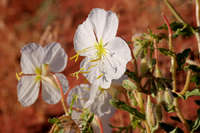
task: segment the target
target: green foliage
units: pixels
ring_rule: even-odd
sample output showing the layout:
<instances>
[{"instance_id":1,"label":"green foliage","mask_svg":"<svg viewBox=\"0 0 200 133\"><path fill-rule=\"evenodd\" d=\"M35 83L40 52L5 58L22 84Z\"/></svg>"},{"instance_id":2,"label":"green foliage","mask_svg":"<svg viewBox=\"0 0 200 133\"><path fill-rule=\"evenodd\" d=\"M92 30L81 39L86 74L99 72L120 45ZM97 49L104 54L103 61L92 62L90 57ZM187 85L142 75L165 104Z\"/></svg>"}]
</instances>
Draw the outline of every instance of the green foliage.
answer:
<instances>
[{"instance_id":1,"label":"green foliage","mask_svg":"<svg viewBox=\"0 0 200 133\"><path fill-rule=\"evenodd\" d=\"M193 89L192 91L187 91L184 96L184 99L187 99L188 97L195 96L200 96L200 89L199 88L195 88L197 89Z\"/></svg>"},{"instance_id":2,"label":"green foliage","mask_svg":"<svg viewBox=\"0 0 200 133\"><path fill-rule=\"evenodd\" d=\"M191 49L187 49L183 50L180 54L179 52L176 56L177 64L177 70L182 70L183 69L183 65L185 64L186 59L189 55L191 51Z\"/></svg>"},{"instance_id":3,"label":"green foliage","mask_svg":"<svg viewBox=\"0 0 200 133\"><path fill-rule=\"evenodd\" d=\"M118 133L129 133L132 128L131 125L127 126L120 127L118 126L114 126L110 124L109 126L112 128L116 128L118 131L115 132Z\"/></svg>"},{"instance_id":4,"label":"green foliage","mask_svg":"<svg viewBox=\"0 0 200 133\"><path fill-rule=\"evenodd\" d=\"M136 82L140 82L140 79L135 72L132 72L128 70L126 70L126 75L130 78Z\"/></svg>"},{"instance_id":5,"label":"green foliage","mask_svg":"<svg viewBox=\"0 0 200 133\"><path fill-rule=\"evenodd\" d=\"M200 71L200 67L199 67L195 65L190 65L186 67L189 67L187 68L193 71L194 72L195 72L199 73Z\"/></svg>"},{"instance_id":6,"label":"green foliage","mask_svg":"<svg viewBox=\"0 0 200 133\"><path fill-rule=\"evenodd\" d=\"M167 56L172 56L173 57L177 55L173 52L167 49L163 48L158 48L159 51L163 54Z\"/></svg>"},{"instance_id":7,"label":"green foliage","mask_svg":"<svg viewBox=\"0 0 200 133\"><path fill-rule=\"evenodd\" d=\"M168 133L184 133L181 129L173 126L169 124L162 122L158 124L160 125L160 127L165 131Z\"/></svg>"},{"instance_id":8,"label":"green foliage","mask_svg":"<svg viewBox=\"0 0 200 133\"><path fill-rule=\"evenodd\" d=\"M119 109L125 110L126 111L132 114L138 119L146 120L145 119L145 115L137 110L136 108L131 107L124 102L117 99L112 99L111 101L110 99L110 104Z\"/></svg>"},{"instance_id":9,"label":"green foliage","mask_svg":"<svg viewBox=\"0 0 200 133\"><path fill-rule=\"evenodd\" d=\"M200 74L198 73L194 74L193 74L191 78L191 82L193 82L197 85L195 86L199 86L200 84Z\"/></svg>"},{"instance_id":10,"label":"green foliage","mask_svg":"<svg viewBox=\"0 0 200 133\"><path fill-rule=\"evenodd\" d=\"M56 124L56 125L61 123L59 119L55 117L51 118L49 118L48 121L50 124Z\"/></svg>"},{"instance_id":11,"label":"green foliage","mask_svg":"<svg viewBox=\"0 0 200 133\"><path fill-rule=\"evenodd\" d=\"M198 117L195 121L191 129L192 129L191 132L192 133L200 128L200 109L198 109L197 113Z\"/></svg>"},{"instance_id":12,"label":"green foliage","mask_svg":"<svg viewBox=\"0 0 200 133\"><path fill-rule=\"evenodd\" d=\"M84 111L81 115L81 129L82 133L93 133L93 128L92 130L91 124L94 118L94 114L89 112L88 110L84 110Z\"/></svg>"},{"instance_id":13,"label":"green foliage","mask_svg":"<svg viewBox=\"0 0 200 133\"><path fill-rule=\"evenodd\" d=\"M128 80L123 80L122 85L122 87L128 90L136 90L137 88L137 86L135 85L136 84L131 81L127 79Z\"/></svg>"},{"instance_id":14,"label":"green foliage","mask_svg":"<svg viewBox=\"0 0 200 133\"><path fill-rule=\"evenodd\" d=\"M179 36L188 37L192 35L193 35L192 27L190 25L186 24L185 24L178 22L174 21L176 22L172 22L170 25L171 28L174 33L173 34L174 39L175 38ZM159 29L163 29L167 30L168 28L166 24L163 25L157 28Z\"/></svg>"},{"instance_id":15,"label":"green foliage","mask_svg":"<svg viewBox=\"0 0 200 133\"><path fill-rule=\"evenodd\" d=\"M77 101L78 97L77 95L73 95L72 102L70 103L69 112L70 117L71 115L73 110L72 109L75 102Z\"/></svg>"}]
</instances>

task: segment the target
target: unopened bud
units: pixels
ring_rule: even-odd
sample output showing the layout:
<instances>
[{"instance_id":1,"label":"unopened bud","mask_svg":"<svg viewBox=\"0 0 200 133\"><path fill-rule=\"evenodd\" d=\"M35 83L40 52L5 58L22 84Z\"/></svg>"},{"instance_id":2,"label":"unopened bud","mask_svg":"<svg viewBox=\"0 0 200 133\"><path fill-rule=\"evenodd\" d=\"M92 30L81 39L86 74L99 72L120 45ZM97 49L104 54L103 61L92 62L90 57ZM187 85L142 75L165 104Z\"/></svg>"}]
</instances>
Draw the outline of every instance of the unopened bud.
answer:
<instances>
[{"instance_id":1,"label":"unopened bud","mask_svg":"<svg viewBox=\"0 0 200 133\"><path fill-rule=\"evenodd\" d=\"M173 104L174 97L170 89L167 88L164 93L165 102L170 105L171 104Z\"/></svg>"},{"instance_id":2,"label":"unopened bud","mask_svg":"<svg viewBox=\"0 0 200 133\"><path fill-rule=\"evenodd\" d=\"M143 75L147 73L149 69L149 66L146 58L142 58L141 61L141 66L140 64L141 71L141 75Z\"/></svg>"},{"instance_id":3,"label":"unopened bud","mask_svg":"<svg viewBox=\"0 0 200 133\"><path fill-rule=\"evenodd\" d=\"M162 109L160 104L157 104L156 106L155 104L154 113L156 117L156 120L159 121L163 120L162 119Z\"/></svg>"},{"instance_id":4,"label":"unopened bud","mask_svg":"<svg viewBox=\"0 0 200 133\"><path fill-rule=\"evenodd\" d=\"M146 110L146 119L148 124L152 127L154 127L156 124L156 119L155 114L153 110L154 107L152 107L156 105L153 105L151 101L150 97L149 95L147 99Z\"/></svg>"}]
</instances>

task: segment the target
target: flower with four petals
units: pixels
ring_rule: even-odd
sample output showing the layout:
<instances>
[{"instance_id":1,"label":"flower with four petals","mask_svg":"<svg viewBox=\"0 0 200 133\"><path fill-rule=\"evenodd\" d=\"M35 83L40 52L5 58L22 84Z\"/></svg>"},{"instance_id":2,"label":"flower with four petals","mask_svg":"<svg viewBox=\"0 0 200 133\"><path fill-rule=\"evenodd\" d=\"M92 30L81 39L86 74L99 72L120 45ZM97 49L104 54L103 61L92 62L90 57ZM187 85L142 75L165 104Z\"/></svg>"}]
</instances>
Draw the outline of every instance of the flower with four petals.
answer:
<instances>
[{"instance_id":1,"label":"flower with four petals","mask_svg":"<svg viewBox=\"0 0 200 133\"><path fill-rule=\"evenodd\" d=\"M54 75L59 79L62 85L64 93L67 91L68 87L68 82L64 75L58 72L62 72L65 68L67 63L67 56L63 48L61 47L59 43L52 43L43 47L34 43L30 43L30 44L24 46L21 50L21 63L22 75L17 85L18 97L19 102L24 106L28 106L34 103L39 95L40 83L42 87L42 97L46 102L50 104L54 104L58 102L61 98L60 90L53 76Z\"/></svg>"}]
</instances>

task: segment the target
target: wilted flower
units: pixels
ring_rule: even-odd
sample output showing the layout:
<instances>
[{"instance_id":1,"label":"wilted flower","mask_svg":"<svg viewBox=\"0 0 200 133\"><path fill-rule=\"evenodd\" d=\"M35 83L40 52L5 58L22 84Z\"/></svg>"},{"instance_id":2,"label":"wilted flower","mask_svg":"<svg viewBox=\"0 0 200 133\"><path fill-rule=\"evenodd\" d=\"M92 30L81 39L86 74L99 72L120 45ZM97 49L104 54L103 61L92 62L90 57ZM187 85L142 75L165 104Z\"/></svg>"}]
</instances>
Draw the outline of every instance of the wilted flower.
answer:
<instances>
[{"instance_id":1,"label":"wilted flower","mask_svg":"<svg viewBox=\"0 0 200 133\"><path fill-rule=\"evenodd\" d=\"M52 75L55 74L56 76L60 81L62 85L64 90L63 90L65 93L68 88L68 82L63 74L59 73L57 73L63 71L66 66L67 62L67 56L63 48L62 49L59 43L52 43L43 47L34 43L32 43L25 46L21 49L21 62L22 76L20 79L17 87L18 91L18 99L23 106L28 106L32 104L36 101L37 98L39 93L40 83L41 81L42 89L42 96L45 101L50 104L54 104L58 102L59 101L61 97L60 90Z\"/></svg>"},{"instance_id":2,"label":"wilted flower","mask_svg":"<svg viewBox=\"0 0 200 133\"><path fill-rule=\"evenodd\" d=\"M87 57L81 62L81 68L79 72L83 74L89 81L89 82L98 86L100 85L103 88L109 88L111 84L112 79L117 79L121 77L125 71L127 62L131 60L131 53L129 48L127 44L124 40L119 37L116 37L117 30L118 26L118 19L115 13L111 11L104 11L106 10L96 8L91 11L86 20L80 25L79 25L74 38L74 46L77 53L73 58L77 59L79 55Z\"/></svg>"},{"instance_id":3,"label":"wilted flower","mask_svg":"<svg viewBox=\"0 0 200 133\"><path fill-rule=\"evenodd\" d=\"M81 109L87 109L91 112L98 116L102 121L104 131L109 132L113 131L112 130L108 125L110 117L112 116L115 111L115 110L109 103L110 98L111 100L111 96L105 90L100 91L99 89L97 96L98 94L99 96L95 98L93 102L91 102L89 101L90 93L90 88L93 89L87 84L82 84L79 86L77 86L71 90L69 94L67 99L68 103L71 103L72 100L75 95L78 97L77 100L73 106L73 107ZM73 119L78 123L80 119L81 112L73 111L72 114L72 119ZM94 124L93 123L93 127L95 131L95 133L98 133L99 131L98 127Z\"/></svg>"}]
</instances>

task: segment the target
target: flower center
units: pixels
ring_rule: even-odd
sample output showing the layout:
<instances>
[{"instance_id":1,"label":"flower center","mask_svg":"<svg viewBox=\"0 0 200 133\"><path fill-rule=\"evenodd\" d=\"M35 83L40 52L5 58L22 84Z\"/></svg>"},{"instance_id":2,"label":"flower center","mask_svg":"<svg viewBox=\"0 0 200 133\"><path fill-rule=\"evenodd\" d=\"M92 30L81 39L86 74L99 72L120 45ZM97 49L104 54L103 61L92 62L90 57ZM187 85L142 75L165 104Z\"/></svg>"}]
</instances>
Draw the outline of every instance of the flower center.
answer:
<instances>
[{"instance_id":1,"label":"flower center","mask_svg":"<svg viewBox=\"0 0 200 133\"><path fill-rule=\"evenodd\" d=\"M36 81L38 81L42 80L43 77L47 76L48 72L48 64L42 64L42 65L41 69L40 67L36 67L35 70L36 77Z\"/></svg>"},{"instance_id":2,"label":"flower center","mask_svg":"<svg viewBox=\"0 0 200 133\"><path fill-rule=\"evenodd\" d=\"M101 38L99 44L98 42L94 42L96 43L94 44L97 51L97 54L96 52L98 59L101 59L103 55L104 57L106 54L106 50L103 45L103 41Z\"/></svg>"}]
</instances>

